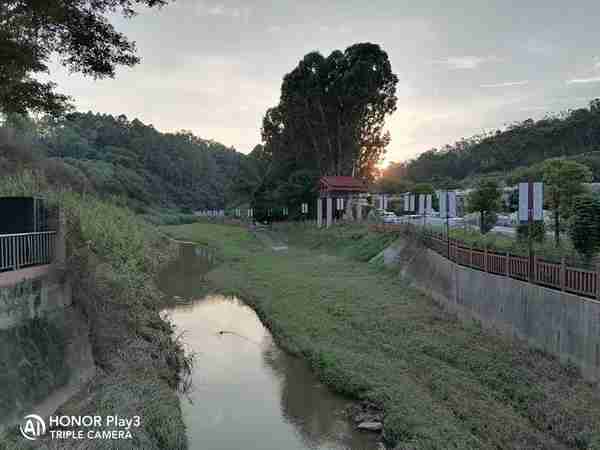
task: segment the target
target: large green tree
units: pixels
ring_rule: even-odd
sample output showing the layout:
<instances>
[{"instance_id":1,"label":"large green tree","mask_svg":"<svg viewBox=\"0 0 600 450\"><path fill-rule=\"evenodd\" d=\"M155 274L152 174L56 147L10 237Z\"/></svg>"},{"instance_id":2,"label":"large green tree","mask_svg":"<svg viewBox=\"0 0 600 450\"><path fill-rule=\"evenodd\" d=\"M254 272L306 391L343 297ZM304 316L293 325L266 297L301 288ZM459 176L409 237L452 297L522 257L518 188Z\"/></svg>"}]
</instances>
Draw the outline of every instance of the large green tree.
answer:
<instances>
[{"instance_id":1,"label":"large green tree","mask_svg":"<svg viewBox=\"0 0 600 450\"><path fill-rule=\"evenodd\" d=\"M317 52L308 53L292 71L284 77L279 104L268 110L263 121L262 134L265 146L273 156L273 164L281 168L272 172L288 180L294 171L311 172L313 176L326 175L352 175L366 179L373 179L377 164L381 159L390 140L389 133L384 131L385 118L396 109L396 86L398 79L392 71L388 55L376 44L362 43L351 46L344 51L335 50L327 58Z\"/></svg>"},{"instance_id":2,"label":"large green tree","mask_svg":"<svg viewBox=\"0 0 600 450\"><path fill-rule=\"evenodd\" d=\"M68 107L68 97L56 92L54 83L36 80L35 75L48 72L48 63L53 55L57 55L63 65L73 71L99 78L114 76L116 65L132 66L140 61L135 52L135 44L115 29L108 19L108 15L120 11L126 18L135 15L135 6L141 5L152 7L165 5L167 0L3 0L0 3L0 112L8 113L45 112L56 115Z\"/></svg>"},{"instance_id":3,"label":"large green tree","mask_svg":"<svg viewBox=\"0 0 600 450\"><path fill-rule=\"evenodd\" d=\"M560 241L561 219L567 219L571 217L574 211L574 200L576 196L585 192L585 188L584 183L592 181L592 174L590 169L586 166L571 160L563 159L549 159L543 165L543 178L545 185L545 201L553 212L555 241L555 245L559 247Z\"/></svg>"}]
</instances>

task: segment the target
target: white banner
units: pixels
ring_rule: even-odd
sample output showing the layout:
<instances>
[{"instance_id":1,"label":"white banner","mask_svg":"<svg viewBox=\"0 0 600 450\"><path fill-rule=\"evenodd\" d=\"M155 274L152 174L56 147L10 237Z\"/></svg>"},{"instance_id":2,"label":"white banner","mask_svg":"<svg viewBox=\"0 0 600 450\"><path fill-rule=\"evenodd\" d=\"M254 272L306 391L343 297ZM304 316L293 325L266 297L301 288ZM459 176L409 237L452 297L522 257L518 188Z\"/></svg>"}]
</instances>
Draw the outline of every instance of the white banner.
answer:
<instances>
[{"instance_id":1,"label":"white banner","mask_svg":"<svg viewBox=\"0 0 600 450\"><path fill-rule=\"evenodd\" d=\"M433 210L432 205L432 195L430 194L429 193L426 197L426 213L430 216Z\"/></svg>"},{"instance_id":2,"label":"white banner","mask_svg":"<svg viewBox=\"0 0 600 450\"><path fill-rule=\"evenodd\" d=\"M521 183L519 185L519 222L524 223L529 221L529 211L531 208L532 218L535 221L539 221L543 220L543 183L539 182L533 183ZM530 188L533 195L530 200Z\"/></svg>"},{"instance_id":3,"label":"white banner","mask_svg":"<svg viewBox=\"0 0 600 450\"><path fill-rule=\"evenodd\" d=\"M425 214L425 210L426 196L423 194L419 194L419 202L418 213L419 215L423 215Z\"/></svg>"},{"instance_id":4,"label":"white banner","mask_svg":"<svg viewBox=\"0 0 600 450\"><path fill-rule=\"evenodd\" d=\"M405 193L404 196L404 211L407 212L410 210L410 193Z\"/></svg>"},{"instance_id":5,"label":"white banner","mask_svg":"<svg viewBox=\"0 0 600 450\"><path fill-rule=\"evenodd\" d=\"M449 217L450 218L456 217L457 213L456 208L456 191L439 191L439 199L440 217L443 218Z\"/></svg>"},{"instance_id":6,"label":"white banner","mask_svg":"<svg viewBox=\"0 0 600 450\"><path fill-rule=\"evenodd\" d=\"M410 212L414 212L415 210L415 195L410 194L410 201L409 210Z\"/></svg>"}]
</instances>

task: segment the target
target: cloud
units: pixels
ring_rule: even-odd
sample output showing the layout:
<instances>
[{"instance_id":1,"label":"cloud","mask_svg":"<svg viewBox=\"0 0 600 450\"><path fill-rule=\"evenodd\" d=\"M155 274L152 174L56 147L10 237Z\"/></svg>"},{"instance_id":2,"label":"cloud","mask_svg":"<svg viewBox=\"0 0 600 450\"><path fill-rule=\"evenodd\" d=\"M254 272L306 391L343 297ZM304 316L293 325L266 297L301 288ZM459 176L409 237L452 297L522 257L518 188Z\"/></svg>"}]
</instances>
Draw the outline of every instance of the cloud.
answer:
<instances>
[{"instance_id":1,"label":"cloud","mask_svg":"<svg viewBox=\"0 0 600 450\"><path fill-rule=\"evenodd\" d=\"M482 88L496 88L511 87L527 85L530 82L527 80L522 80L524 81L505 82L493 84L483 84L479 86Z\"/></svg>"},{"instance_id":2,"label":"cloud","mask_svg":"<svg viewBox=\"0 0 600 450\"><path fill-rule=\"evenodd\" d=\"M451 69L475 69L485 62L494 61L498 60L494 57L461 56L463 57L449 57L444 59L438 60L433 61L434 64L440 64L448 66Z\"/></svg>"},{"instance_id":3,"label":"cloud","mask_svg":"<svg viewBox=\"0 0 600 450\"><path fill-rule=\"evenodd\" d=\"M590 78L571 79L566 81L567 84L583 84L600 82L600 77L592 77Z\"/></svg>"},{"instance_id":4,"label":"cloud","mask_svg":"<svg viewBox=\"0 0 600 450\"><path fill-rule=\"evenodd\" d=\"M241 19L248 23L248 21L251 13L251 9L247 7L228 7L220 3L209 5L204 3L200 3L196 8L197 15L204 16L223 17L237 19Z\"/></svg>"}]
</instances>

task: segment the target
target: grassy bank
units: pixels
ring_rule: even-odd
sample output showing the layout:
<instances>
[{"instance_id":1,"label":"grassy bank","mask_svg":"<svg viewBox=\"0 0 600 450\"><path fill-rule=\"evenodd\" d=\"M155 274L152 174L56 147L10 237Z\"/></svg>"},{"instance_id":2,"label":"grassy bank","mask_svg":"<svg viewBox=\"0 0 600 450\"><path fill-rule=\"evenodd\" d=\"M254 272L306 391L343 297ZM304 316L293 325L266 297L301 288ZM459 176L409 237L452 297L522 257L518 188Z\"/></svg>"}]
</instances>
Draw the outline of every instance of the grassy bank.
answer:
<instances>
[{"instance_id":1,"label":"grassy bank","mask_svg":"<svg viewBox=\"0 0 600 450\"><path fill-rule=\"evenodd\" d=\"M394 274L364 262L374 256L385 246L387 237L368 233L364 228L350 227L320 231L299 227L288 229L282 237L290 245L289 252L274 252L265 247L246 230L229 226L195 224L164 228L167 232L181 239L201 242L220 248L225 262L208 275L211 282L224 291L239 295L252 305L283 347L308 359L322 380L335 389L356 398L374 401L385 410L385 440L388 445L416 449L529 449L600 448L600 406L592 387L581 380L572 368L564 367L551 357L487 334L474 324L464 324L444 315L430 299L409 287Z\"/></svg>"},{"instance_id":2,"label":"grassy bank","mask_svg":"<svg viewBox=\"0 0 600 450\"><path fill-rule=\"evenodd\" d=\"M155 228L139 219L127 208L100 199L71 192L47 191L47 181L39 175L25 171L15 176L4 178L0 184L0 195L29 195L42 192L49 202L59 204L66 216L67 244L67 278L72 284L73 303L83 314L89 323L92 352L99 373L81 393L61 407L57 413L72 416L94 415L130 417L137 415L141 417L142 427L134 431L134 442L127 442L127 448L166 450L187 449L187 441L177 393L183 373L189 368L189 362L174 335L174 328L159 316L162 305L161 295L154 283L155 276L160 267L174 256L174 246ZM21 436L15 430L0 438L0 449L28 448ZM36 442L35 448L80 448L81 441ZM89 448L115 448L123 442L97 441L89 443ZM41 383L44 379L31 379L32 386Z\"/></svg>"}]
</instances>

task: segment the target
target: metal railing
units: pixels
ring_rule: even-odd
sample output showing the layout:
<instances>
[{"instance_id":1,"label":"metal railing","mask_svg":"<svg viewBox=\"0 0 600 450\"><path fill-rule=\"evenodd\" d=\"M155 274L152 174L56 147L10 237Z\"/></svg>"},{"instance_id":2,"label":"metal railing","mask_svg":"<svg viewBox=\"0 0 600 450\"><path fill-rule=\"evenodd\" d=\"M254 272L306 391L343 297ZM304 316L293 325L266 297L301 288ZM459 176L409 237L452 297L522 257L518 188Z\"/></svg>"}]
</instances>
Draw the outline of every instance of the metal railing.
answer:
<instances>
[{"instance_id":1,"label":"metal railing","mask_svg":"<svg viewBox=\"0 0 600 450\"><path fill-rule=\"evenodd\" d=\"M53 262L55 254L56 238L56 231L49 231L47 232L42 232L0 235L0 271L13 270L18 270L24 267L49 264Z\"/></svg>"},{"instance_id":2,"label":"metal railing","mask_svg":"<svg viewBox=\"0 0 600 450\"><path fill-rule=\"evenodd\" d=\"M452 239L448 242L447 238L442 234L424 230L420 233L424 238L425 245L434 251L460 265L498 275L505 276L559 290L565 291L600 300L600 266L597 271L569 266L563 257L560 263L547 261L535 256L531 257L518 256L507 253L502 254L485 249L480 249L469 246L463 242ZM416 234L416 228L409 224L379 224L371 226L372 230L382 232L398 232Z\"/></svg>"}]
</instances>

